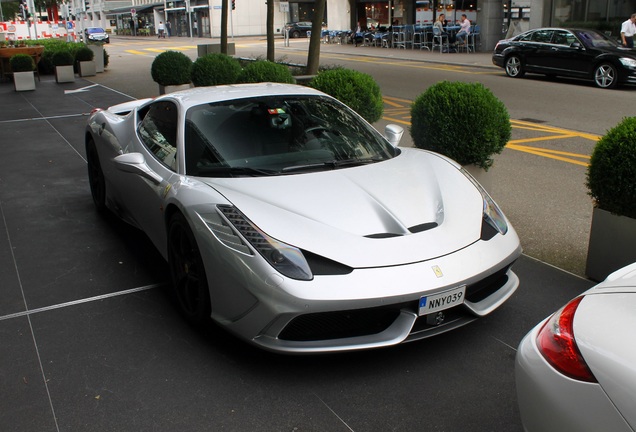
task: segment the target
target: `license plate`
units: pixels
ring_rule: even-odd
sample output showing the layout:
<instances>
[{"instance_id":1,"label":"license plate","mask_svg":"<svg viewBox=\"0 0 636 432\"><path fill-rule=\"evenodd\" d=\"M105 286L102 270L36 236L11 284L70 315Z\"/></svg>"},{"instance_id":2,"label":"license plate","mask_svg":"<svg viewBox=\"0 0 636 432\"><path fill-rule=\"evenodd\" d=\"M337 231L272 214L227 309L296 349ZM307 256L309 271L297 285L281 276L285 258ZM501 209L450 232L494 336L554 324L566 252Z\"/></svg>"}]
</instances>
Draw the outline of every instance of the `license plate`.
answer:
<instances>
[{"instance_id":1,"label":"license plate","mask_svg":"<svg viewBox=\"0 0 636 432\"><path fill-rule=\"evenodd\" d=\"M461 286L459 287L436 294L427 296L421 296L419 304L419 315L425 315L450 308L464 303L464 301L466 286Z\"/></svg>"}]
</instances>

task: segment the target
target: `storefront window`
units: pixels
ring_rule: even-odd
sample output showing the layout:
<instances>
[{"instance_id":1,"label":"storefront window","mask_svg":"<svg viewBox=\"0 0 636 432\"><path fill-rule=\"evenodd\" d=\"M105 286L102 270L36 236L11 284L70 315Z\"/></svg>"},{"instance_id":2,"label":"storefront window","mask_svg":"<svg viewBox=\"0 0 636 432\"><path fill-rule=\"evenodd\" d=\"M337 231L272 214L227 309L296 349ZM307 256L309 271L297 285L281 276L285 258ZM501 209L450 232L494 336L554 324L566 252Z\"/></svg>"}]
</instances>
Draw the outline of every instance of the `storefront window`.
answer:
<instances>
[{"instance_id":1,"label":"storefront window","mask_svg":"<svg viewBox=\"0 0 636 432\"><path fill-rule=\"evenodd\" d=\"M623 21L633 13L633 7L628 5L629 2L618 2L614 0L554 0L552 10L551 23L548 25L560 26L594 28L603 31L611 32L612 35L618 35L620 31L620 26Z\"/></svg>"}]
</instances>

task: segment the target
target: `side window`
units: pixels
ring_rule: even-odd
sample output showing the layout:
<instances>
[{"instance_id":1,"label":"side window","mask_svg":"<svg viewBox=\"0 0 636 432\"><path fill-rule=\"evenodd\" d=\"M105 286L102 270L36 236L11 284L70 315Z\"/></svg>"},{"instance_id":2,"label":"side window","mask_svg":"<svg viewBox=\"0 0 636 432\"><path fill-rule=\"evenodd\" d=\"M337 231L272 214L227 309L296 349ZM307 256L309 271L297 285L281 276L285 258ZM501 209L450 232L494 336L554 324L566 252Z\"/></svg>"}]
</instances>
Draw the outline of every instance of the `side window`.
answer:
<instances>
[{"instance_id":1,"label":"side window","mask_svg":"<svg viewBox=\"0 0 636 432\"><path fill-rule=\"evenodd\" d=\"M172 102L168 101L160 101L147 106L146 112L138 127L138 133L141 140L148 149L164 164L174 171L176 171L177 141L177 131L178 113L176 105Z\"/></svg>"},{"instance_id":2,"label":"side window","mask_svg":"<svg viewBox=\"0 0 636 432\"><path fill-rule=\"evenodd\" d=\"M532 34L532 40L533 42L546 43L550 43L552 37L553 31L551 30L538 30Z\"/></svg>"},{"instance_id":3,"label":"side window","mask_svg":"<svg viewBox=\"0 0 636 432\"><path fill-rule=\"evenodd\" d=\"M556 30L553 35L552 42L554 44L569 46L576 41L576 39L573 34L567 31L560 30Z\"/></svg>"}]
</instances>

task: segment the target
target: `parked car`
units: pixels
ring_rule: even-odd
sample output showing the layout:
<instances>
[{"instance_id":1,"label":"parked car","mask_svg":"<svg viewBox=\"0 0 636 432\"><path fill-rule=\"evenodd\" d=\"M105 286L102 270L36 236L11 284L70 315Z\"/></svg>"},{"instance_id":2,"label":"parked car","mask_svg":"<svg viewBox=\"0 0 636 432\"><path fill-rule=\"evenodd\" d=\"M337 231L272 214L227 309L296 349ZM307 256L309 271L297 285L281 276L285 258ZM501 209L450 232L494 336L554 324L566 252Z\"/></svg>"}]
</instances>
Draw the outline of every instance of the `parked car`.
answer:
<instances>
[{"instance_id":1,"label":"parked car","mask_svg":"<svg viewBox=\"0 0 636 432\"><path fill-rule=\"evenodd\" d=\"M211 317L228 330L259 347L281 352L325 352L383 347L430 336L455 328L488 314L504 303L518 287L519 280L510 267L521 254L520 239L492 198L461 166L443 156L419 149L397 147L404 130L398 125L387 126L385 138L355 112L330 96L311 88L285 84L261 83L197 88L95 111L89 118L85 136L89 181L96 209L107 209L144 231L168 262L178 303L187 319L197 323Z\"/></svg>"},{"instance_id":2,"label":"parked car","mask_svg":"<svg viewBox=\"0 0 636 432\"><path fill-rule=\"evenodd\" d=\"M521 342L516 357L516 379L519 407L524 428L526 432L565 431L590 432L594 431L633 432L636 428L636 346L633 339L636 332L636 263L612 273L606 280L571 301L552 316L535 327Z\"/></svg>"},{"instance_id":3,"label":"parked car","mask_svg":"<svg viewBox=\"0 0 636 432\"><path fill-rule=\"evenodd\" d=\"M110 41L108 33L104 29L100 27L89 27L84 30L85 36L85 42L100 42L109 43Z\"/></svg>"},{"instance_id":4,"label":"parked car","mask_svg":"<svg viewBox=\"0 0 636 432\"><path fill-rule=\"evenodd\" d=\"M292 38L307 37L307 32L310 32L312 27L312 22L308 21L299 22L289 23L285 24L285 30L289 32L289 37Z\"/></svg>"},{"instance_id":5,"label":"parked car","mask_svg":"<svg viewBox=\"0 0 636 432\"><path fill-rule=\"evenodd\" d=\"M593 80L599 88L614 88L620 84L636 84L636 51L621 47L616 41L597 31L586 29L540 28L527 31L510 39L499 41L494 49L492 60L494 64L505 69L507 75L514 78L523 77L526 72L555 76L573 77Z\"/></svg>"}]
</instances>

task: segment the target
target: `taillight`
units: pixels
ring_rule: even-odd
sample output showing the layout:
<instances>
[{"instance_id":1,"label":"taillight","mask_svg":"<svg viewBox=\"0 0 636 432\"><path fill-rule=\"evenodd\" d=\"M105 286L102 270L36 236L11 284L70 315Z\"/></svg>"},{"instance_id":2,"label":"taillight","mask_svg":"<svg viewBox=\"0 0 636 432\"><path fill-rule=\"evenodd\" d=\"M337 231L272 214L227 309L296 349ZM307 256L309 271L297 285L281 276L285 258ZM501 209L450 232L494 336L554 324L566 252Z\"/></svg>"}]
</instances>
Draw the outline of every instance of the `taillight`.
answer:
<instances>
[{"instance_id":1,"label":"taillight","mask_svg":"<svg viewBox=\"0 0 636 432\"><path fill-rule=\"evenodd\" d=\"M90 115L92 115L98 112L102 111L102 109L100 108L93 108L90 113Z\"/></svg>"},{"instance_id":2,"label":"taillight","mask_svg":"<svg viewBox=\"0 0 636 432\"><path fill-rule=\"evenodd\" d=\"M559 372L571 378L582 381L589 382L597 382L597 381L582 356L574 338L573 323L576 310L584 296L580 296L571 301L553 315L548 320L541 329L537 337L537 345L544 358Z\"/></svg>"}]
</instances>

